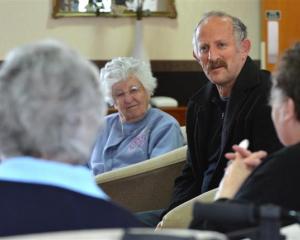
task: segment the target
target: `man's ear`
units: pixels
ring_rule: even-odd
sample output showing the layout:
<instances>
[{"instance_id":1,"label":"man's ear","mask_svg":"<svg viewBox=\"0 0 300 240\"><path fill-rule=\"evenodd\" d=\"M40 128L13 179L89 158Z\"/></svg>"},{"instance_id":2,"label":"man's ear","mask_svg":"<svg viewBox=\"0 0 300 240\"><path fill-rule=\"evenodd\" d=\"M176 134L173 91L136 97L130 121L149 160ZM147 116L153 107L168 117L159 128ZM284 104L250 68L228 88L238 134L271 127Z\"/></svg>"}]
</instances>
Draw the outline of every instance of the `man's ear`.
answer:
<instances>
[{"instance_id":1,"label":"man's ear","mask_svg":"<svg viewBox=\"0 0 300 240\"><path fill-rule=\"evenodd\" d=\"M249 53L251 48L251 42L250 40L246 38L247 39L244 39L241 43L241 48L243 53L244 53L247 57Z\"/></svg>"},{"instance_id":2,"label":"man's ear","mask_svg":"<svg viewBox=\"0 0 300 240\"><path fill-rule=\"evenodd\" d=\"M284 119L286 120L297 119L296 113L295 110L295 105L294 101L290 98L289 97L285 104L284 109L285 107L284 112Z\"/></svg>"}]
</instances>

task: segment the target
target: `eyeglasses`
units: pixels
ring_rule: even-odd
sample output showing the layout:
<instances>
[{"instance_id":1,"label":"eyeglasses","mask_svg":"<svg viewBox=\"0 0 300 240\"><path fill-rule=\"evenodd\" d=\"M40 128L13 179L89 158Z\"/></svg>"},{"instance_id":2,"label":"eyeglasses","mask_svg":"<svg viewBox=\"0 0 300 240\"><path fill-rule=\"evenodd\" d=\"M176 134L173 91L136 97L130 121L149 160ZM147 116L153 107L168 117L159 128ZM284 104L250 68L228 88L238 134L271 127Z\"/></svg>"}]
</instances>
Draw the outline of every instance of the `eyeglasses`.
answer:
<instances>
[{"instance_id":1,"label":"eyeglasses","mask_svg":"<svg viewBox=\"0 0 300 240\"><path fill-rule=\"evenodd\" d=\"M126 94L129 94L131 96L136 96L141 90L141 86L137 85L132 85L129 89L128 91L117 91L114 93L113 94L113 98L119 100L121 100L125 98Z\"/></svg>"}]
</instances>

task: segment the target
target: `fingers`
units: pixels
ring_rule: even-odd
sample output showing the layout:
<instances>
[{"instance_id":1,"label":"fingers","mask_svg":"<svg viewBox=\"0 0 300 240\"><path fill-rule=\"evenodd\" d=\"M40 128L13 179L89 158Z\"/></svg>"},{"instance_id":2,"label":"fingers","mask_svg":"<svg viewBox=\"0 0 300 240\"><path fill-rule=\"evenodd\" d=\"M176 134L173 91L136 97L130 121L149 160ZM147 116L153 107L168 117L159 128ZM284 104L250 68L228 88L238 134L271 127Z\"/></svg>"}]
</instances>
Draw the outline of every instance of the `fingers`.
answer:
<instances>
[{"instance_id":1,"label":"fingers","mask_svg":"<svg viewBox=\"0 0 300 240\"><path fill-rule=\"evenodd\" d=\"M242 158L244 158L248 157L251 153L252 152L248 150L237 145L233 145L232 149L237 153L239 153Z\"/></svg>"},{"instance_id":2,"label":"fingers","mask_svg":"<svg viewBox=\"0 0 300 240\"><path fill-rule=\"evenodd\" d=\"M261 163L262 159L266 157L267 156L267 152L263 151L259 151L251 153L249 150L246 150L241 148L236 145L234 145L233 149L238 151L237 152L231 153L227 153L225 154L225 158L227 158L229 160L227 166L229 166L232 161L235 160L243 160L247 167L252 168L252 169L256 167Z\"/></svg>"},{"instance_id":3,"label":"fingers","mask_svg":"<svg viewBox=\"0 0 300 240\"><path fill-rule=\"evenodd\" d=\"M233 160L237 158L245 158L249 156L250 156L251 152L251 151L248 150L237 145L233 145L233 147L232 147L235 152L233 153L227 153L225 154L225 158L227 158L229 160Z\"/></svg>"},{"instance_id":4,"label":"fingers","mask_svg":"<svg viewBox=\"0 0 300 240\"><path fill-rule=\"evenodd\" d=\"M236 154L234 153L227 153L225 154L225 158L227 158L229 160L234 160L236 158Z\"/></svg>"},{"instance_id":5,"label":"fingers","mask_svg":"<svg viewBox=\"0 0 300 240\"><path fill-rule=\"evenodd\" d=\"M263 151L258 151L253 153L248 157L244 159L245 164L249 167L252 168L256 167L261 163L262 159L266 157L267 156L267 152Z\"/></svg>"}]
</instances>

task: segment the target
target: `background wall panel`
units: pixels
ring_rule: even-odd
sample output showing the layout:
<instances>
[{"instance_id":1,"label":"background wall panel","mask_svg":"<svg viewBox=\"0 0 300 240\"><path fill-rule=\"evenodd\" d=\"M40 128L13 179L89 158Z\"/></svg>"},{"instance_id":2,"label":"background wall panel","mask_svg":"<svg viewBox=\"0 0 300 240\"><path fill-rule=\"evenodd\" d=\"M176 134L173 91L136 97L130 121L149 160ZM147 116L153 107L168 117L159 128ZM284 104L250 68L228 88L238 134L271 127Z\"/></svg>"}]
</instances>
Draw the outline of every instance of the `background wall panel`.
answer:
<instances>
[{"instance_id":1,"label":"background wall panel","mask_svg":"<svg viewBox=\"0 0 300 240\"><path fill-rule=\"evenodd\" d=\"M17 45L43 38L49 37L61 39L77 49L88 58L96 60L109 59L113 57L122 55L126 56L130 55L133 48L135 22L135 18L73 18L51 19L52 4L52 0L0 0L0 26L1 32L0 59L3 59L5 55L9 50ZM244 20L249 29L249 36L252 40L252 49L250 55L255 59L259 59L260 53L259 47L260 41L260 0L176 0L178 15L177 19L159 18L143 18L144 30L144 45L150 59L159 60L192 60L192 52L191 39L193 30L201 15L205 12L211 10L223 10L240 17Z\"/></svg>"}]
</instances>

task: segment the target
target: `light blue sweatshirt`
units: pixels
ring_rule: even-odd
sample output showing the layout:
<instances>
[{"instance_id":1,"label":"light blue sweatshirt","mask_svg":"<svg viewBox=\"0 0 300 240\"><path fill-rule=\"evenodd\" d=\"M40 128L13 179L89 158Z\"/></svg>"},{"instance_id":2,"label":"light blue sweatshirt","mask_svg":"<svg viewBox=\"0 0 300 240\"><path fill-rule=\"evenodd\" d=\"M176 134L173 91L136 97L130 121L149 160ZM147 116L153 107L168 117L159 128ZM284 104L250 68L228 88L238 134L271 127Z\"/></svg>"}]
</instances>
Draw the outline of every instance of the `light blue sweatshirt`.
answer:
<instances>
[{"instance_id":1,"label":"light blue sweatshirt","mask_svg":"<svg viewBox=\"0 0 300 240\"><path fill-rule=\"evenodd\" d=\"M104 199L109 199L109 197L97 186L93 176L88 168L80 165L74 165L53 161L34 158L32 157L21 156L5 159L0 165L0 180L5 181L9 181L25 183L39 184L59 187L93 197Z\"/></svg>"},{"instance_id":2,"label":"light blue sweatshirt","mask_svg":"<svg viewBox=\"0 0 300 240\"><path fill-rule=\"evenodd\" d=\"M123 167L149 159L175 149L184 145L184 140L177 120L170 115L156 108L150 108L143 119L137 122L131 123L125 123L121 124L118 113L111 114L106 117L106 128L100 132L93 149L90 161L90 165L95 175L118 168Z\"/></svg>"}]
</instances>

